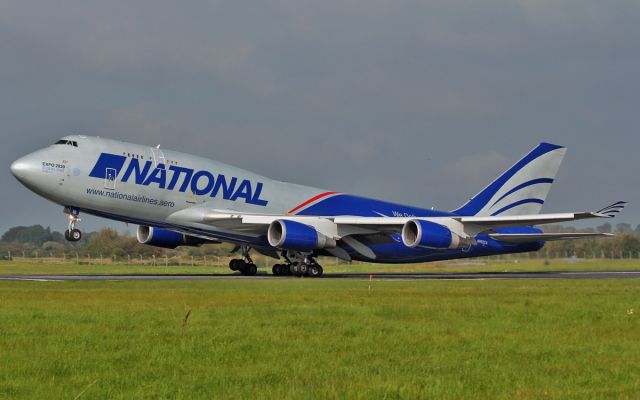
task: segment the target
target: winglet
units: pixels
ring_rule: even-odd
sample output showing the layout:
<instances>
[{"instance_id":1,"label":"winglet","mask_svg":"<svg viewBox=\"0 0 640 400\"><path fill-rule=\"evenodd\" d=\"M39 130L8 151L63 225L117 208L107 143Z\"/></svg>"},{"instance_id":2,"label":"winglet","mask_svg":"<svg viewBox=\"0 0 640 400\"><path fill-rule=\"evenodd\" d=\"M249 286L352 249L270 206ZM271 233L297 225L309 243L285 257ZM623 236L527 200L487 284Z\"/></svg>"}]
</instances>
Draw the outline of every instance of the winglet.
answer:
<instances>
[{"instance_id":1,"label":"winglet","mask_svg":"<svg viewBox=\"0 0 640 400\"><path fill-rule=\"evenodd\" d=\"M627 204L627 202L623 201L619 201L617 202L612 204L608 206L601 209L594 213L595 214L602 217L613 218L625 208Z\"/></svg>"}]
</instances>

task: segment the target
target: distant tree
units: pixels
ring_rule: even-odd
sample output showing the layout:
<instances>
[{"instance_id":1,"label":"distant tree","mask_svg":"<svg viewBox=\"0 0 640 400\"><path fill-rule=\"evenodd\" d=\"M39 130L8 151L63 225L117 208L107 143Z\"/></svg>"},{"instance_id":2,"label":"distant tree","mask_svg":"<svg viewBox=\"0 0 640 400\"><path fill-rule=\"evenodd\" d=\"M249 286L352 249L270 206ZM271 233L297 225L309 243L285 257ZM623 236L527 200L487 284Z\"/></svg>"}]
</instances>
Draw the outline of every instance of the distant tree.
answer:
<instances>
[{"instance_id":1,"label":"distant tree","mask_svg":"<svg viewBox=\"0 0 640 400\"><path fill-rule=\"evenodd\" d=\"M62 253L66 250L64 244L53 241L47 241L41 247L43 251L54 253Z\"/></svg>"},{"instance_id":2,"label":"distant tree","mask_svg":"<svg viewBox=\"0 0 640 400\"><path fill-rule=\"evenodd\" d=\"M106 254L110 255L113 248L120 247L120 239L118 234L116 230L111 228L105 228L90 237L83 249L89 253L96 254Z\"/></svg>"},{"instance_id":3,"label":"distant tree","mask_svg":"<svg viewBox=\"0 0 640 400\"><path fill-rule=\"evenodd\" d=\"M8 242L31 243L39 246L48 241L54 241L55 238L49 227L45 228L39 224L27 227L23 226L14 227L8 230L2 237L2 241Z\"/></svg>"},{"instance_id":4,"label":"distant tree","mask_svg":"<svg viewBox=\"0 0 640 400\"><path fill-rule=\"evenodd\" d=\"M596 228L598 232L603 233L611 233L612 231L612 227L611 223L606 223L602 225L601 225Z\"/></svg>"},{"instance_id":5,"label":"distant tree","mask_svg":"<svg viewBox=\"0 0 640 400\"><path fill-rule=\"evenodd\" d=\"M640 235L640 224L638 224L635 229L634 231L635 233L639 233Z\"/></svg>"},{"instance_id":6,"label":"distant tree","mask_svg":"<svg viewBox=\"0 0 640 400\"><path fill-rule=\"evenodd\" d=\"M120 258L125 256L128 254L120 247L116 247L111 250L111 256L114 256Z\"/></svg>"},{"instance_id":7,"label":"distant tree","mask_svg":"<svg viewBox=\"0 0 640 400\"><path fill-rule=\"evenodd\" d=\"M632 227L630 224L626 223L619 223L617 224L616 225L616 232L619 233L627 233L632 232Z\"/></svg>"},{"instance_id":8,"label":"distant tree","mask_svg":"<svg viewBox=\"0 0 640 400\"><path fill-rule=\"evenodd\" d=\"M66 241L63 234L59 232L55 231L54 230L51 234L50 240L54 242L63 243L67 242Z\"/></svg>"},{"instance_id":9,"label":"distant tree","mask_svg":"<svg viewBox=\"0 0 640 400\"><path fill-rule=\"evenodd\" d=\"M625 257L630 251L634 256L640 252L640 238L636 235L630 234L628 233L621 236L620 243L621 252L622 250L625 254Z\"/></svg>"}]
</instances>

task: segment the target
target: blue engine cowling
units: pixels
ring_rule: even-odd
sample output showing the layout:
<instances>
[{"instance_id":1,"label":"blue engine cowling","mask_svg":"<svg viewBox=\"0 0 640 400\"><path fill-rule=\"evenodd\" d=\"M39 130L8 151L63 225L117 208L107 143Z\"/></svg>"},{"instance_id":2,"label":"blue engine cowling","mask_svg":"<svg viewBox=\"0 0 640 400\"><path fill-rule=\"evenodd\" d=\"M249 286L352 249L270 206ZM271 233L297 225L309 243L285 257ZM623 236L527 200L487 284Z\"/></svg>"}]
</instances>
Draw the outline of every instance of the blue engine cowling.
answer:
<instances>
[{"instance_id":1,"label":"blue engine cowling","mask_svg":"<svg viewBox=\"0 0 640 400\"><path fill-rule=\"evenodd\" d=\"M268 240L271 246L282 249L301 251L308 251L336 246L336 241L320 233L313 227L299 222L288 220L276 220L271 223L268 230Z\"/></svg>"},{"instance_id":2,"label":"blue engine cowling","mask_svg":"<svg viewBox=\"0 0 640 400\"><path fill-rule=\"evenodd\" d=\"M404 244L409 248L421 247L437 249L447 249L460 247L464 244L460 237L445 226L432 222L424 220L415 219L405 223L402 230L402 239Z\"/></svg>"},{"instance_id":3,"label":"blue engine cowling","mask_svg":"<svg viewBox=\"0 0 640 400\"><path fill-rule=\"evenodd\" d=\"M158 247L173 249L179 246L199 246L210 241L208 240L186 235L178 232L154 227L144 226L139 226L137 232L137 238L139 243Z\"/></svg>"}]
</instances>

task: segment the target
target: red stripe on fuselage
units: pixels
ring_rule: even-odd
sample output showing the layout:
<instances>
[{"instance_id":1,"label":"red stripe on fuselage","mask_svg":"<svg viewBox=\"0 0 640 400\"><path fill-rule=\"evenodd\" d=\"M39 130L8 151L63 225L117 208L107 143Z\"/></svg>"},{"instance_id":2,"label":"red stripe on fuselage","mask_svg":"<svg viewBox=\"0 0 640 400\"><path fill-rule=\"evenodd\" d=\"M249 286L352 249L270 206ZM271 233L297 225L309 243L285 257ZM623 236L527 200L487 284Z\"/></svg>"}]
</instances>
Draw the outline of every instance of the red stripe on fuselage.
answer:
<instances>
[{"instance_id":1,"label":"red stripe on fuselage","mask_svg":"<svg viewBox=\"0 0 640 400\"><path fill-rule=\"evenodd\" d=\"M291 214L313 202L330 195L338 193L339 192L333 192L329 191L331 192L325 192L313 197L310 199L297 206L288 212L288 214Z\"/></svg>"}]
</instances>

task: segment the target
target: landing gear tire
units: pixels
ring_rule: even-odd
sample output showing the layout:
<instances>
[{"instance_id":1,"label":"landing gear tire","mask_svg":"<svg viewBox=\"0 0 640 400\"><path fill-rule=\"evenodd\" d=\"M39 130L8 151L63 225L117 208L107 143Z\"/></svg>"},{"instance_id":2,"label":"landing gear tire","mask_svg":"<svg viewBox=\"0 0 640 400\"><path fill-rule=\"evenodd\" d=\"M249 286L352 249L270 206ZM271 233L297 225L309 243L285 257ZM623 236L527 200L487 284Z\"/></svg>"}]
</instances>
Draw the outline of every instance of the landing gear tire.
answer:
<instances>
[{"instance_id":1,"label":"landing gear tire","mask_svg":"<svg viewBox=\"0 0 640 400\"><path fill-rule=\"evenodd\" d=\"M229 266L232 271L239 271L243 275L249 276L253 276L257 274L257 266L252 263L248 263L241 259L233 259L229 261Z\"/></svg>"},{"instance_id":2,"label":"landing gear tire","mask_svg":"<svg viewBox=\"0 0 640 400\"><path fill-rule=\"evenodd\" d=\"M82 234L80 230L76 228L76 224L82 220L79 217L79 210L69 207L65 207L64 212L69 214L68 220L69 218L68 228L65 232L64 236L67 241L76 242L82 239Z\"/></svg>"},{"instance_id":3,"label":"landing gear tire","mask_svg":"<svg viewBox=\"0 0 640 400\"><path fill-rule=\"evenodd\" d=\"M229 268L233 271L242 271L246 263L243 260L239 259L231 259L229 263Z\"/></svg>"},{"instance_id":4,"label":"landing gear tire","mask_svg":"<svg viewBox=\"0 0 640 400\"><path fill-rule=\"evenodd\" d=\"M275 264L272 268L273 275L278 276L285 276L292 275L290 268L293 267L289 264Z\"/></svg>"},{"instance_id":5,"label":"landing gear tire","mask_svg":"<svg viewBox=\"0 0 640 400\"><path fill-rule=\"evenodd\" d=\"M71 229L73 230L65 230L64 236L67 241L76 242L82 239L82 234L80 230L76 229Z\"/></svg>"},{"instance_id":6,"label":"landing gear tire","mask_svg":"<svg viewBox=\"0 0 640 400\"><path fill-rule=\"evenodd\" d=\"M242 258L235 259L229 260L229 268L233 271L239 271L242 275L253 276L257 274L257 266L253 262L249 254L251 247L244 245L243 246L239 246L231 253L235 253L238 249L242 249Z\"/></svg>"},{"instance_id":7,"label":"landing gear tire","mask_svg":"<svg viewBox=\"0 0 640 400\"><path fill-rule=\"evenodd\" d=\"M316 278L323 275L323 269L316 261L313 253L304 253L293 251L285 251L281 254L288 263L285 265L278 264L274 265L273 270L274 275L291 275L301 277L303 276Z\"/></svg>"},{"instance_id":8,"label":"landing gear tire","mask_svg":"<svg viewBox=\"0 0 640 400\"><path fill-rule=\"evenodd\" d=\"M251 264L245 264L244 268L240 270L243 275L251 276L255 276L257 273L257 267L255 264L249 263Z\"/></svg>"},{"instance_id":9,"label":"landing gear tire","mask_svg":"<svg viewBox=\"0 0 640 400\"><path fill-rule=\"evenodd\" d=\"M323 269L320 265L316 264L312 264L308 269L308 274L310 277L317 278L321 277L323 274Z\"/></svg>"},{"instance_id":10,"label":"landing gear tire","mask_svg":"<svg viewBox=\"0 0 640 400\"><path fill-rule=\"evenodd\" d=\"M286 275L288 270L286 265L279 264L275 264L272 268L272 271L273 275L278 276Z\"/></svg>"}]
</instances>

